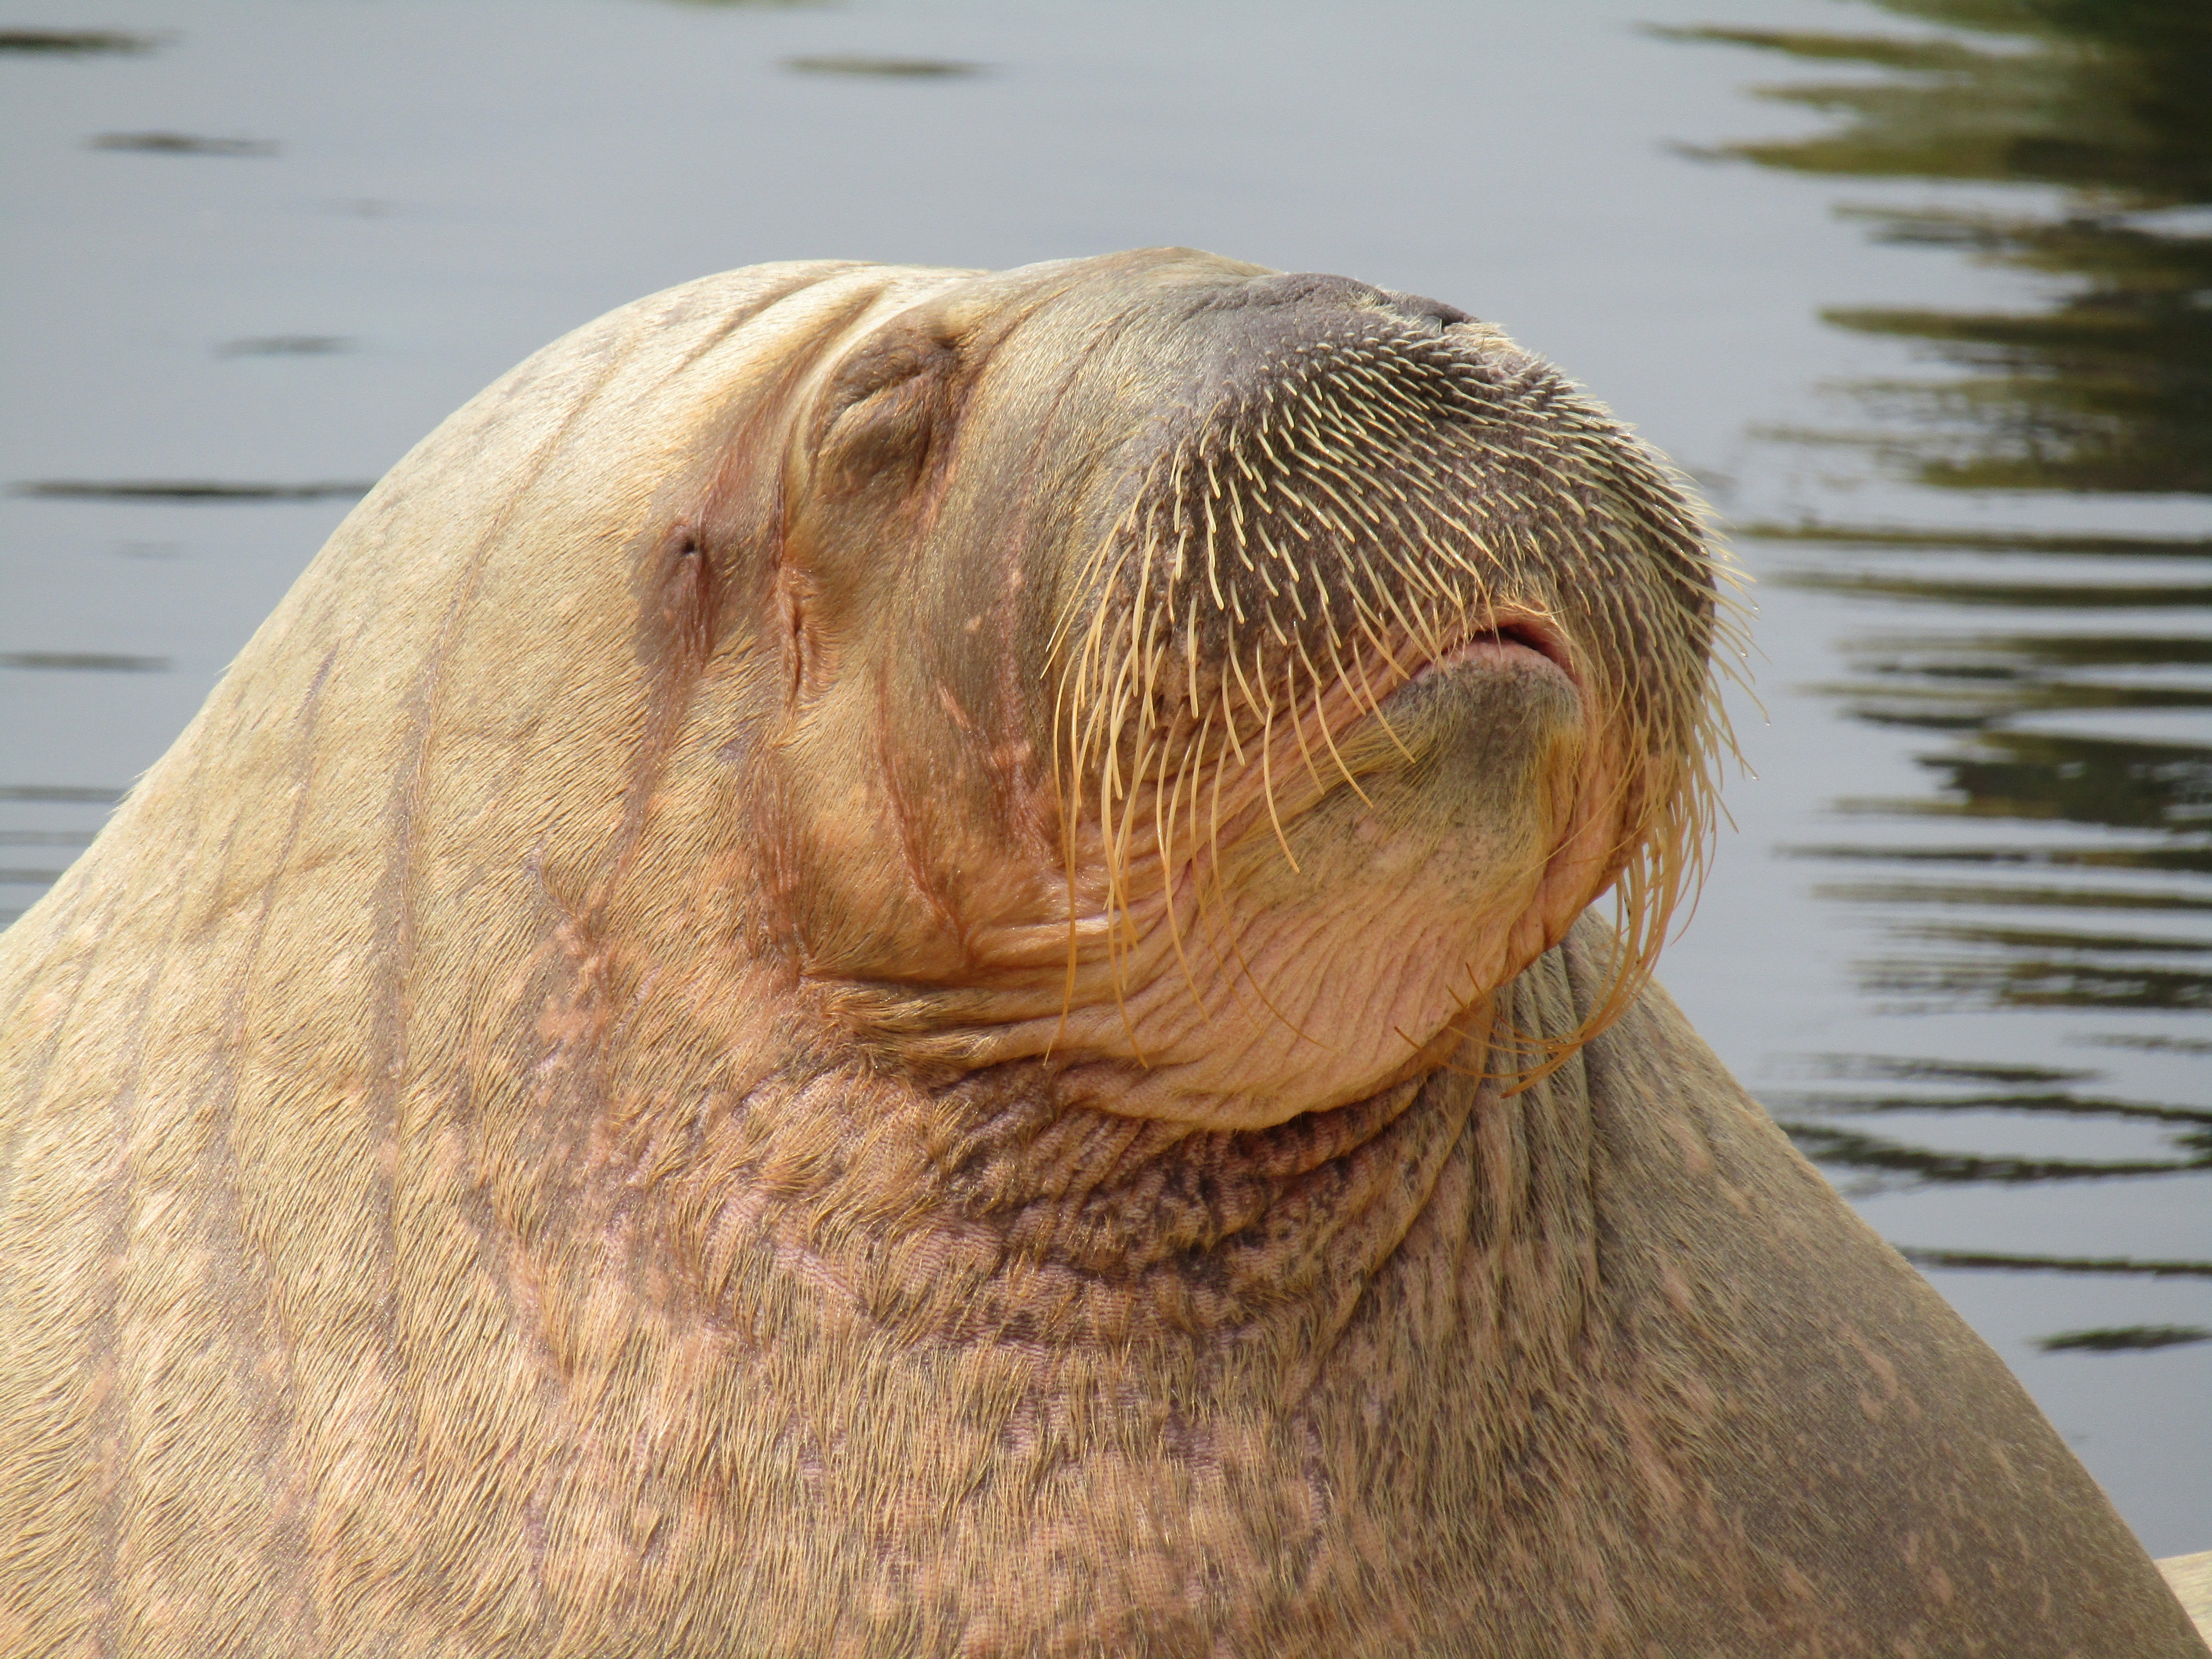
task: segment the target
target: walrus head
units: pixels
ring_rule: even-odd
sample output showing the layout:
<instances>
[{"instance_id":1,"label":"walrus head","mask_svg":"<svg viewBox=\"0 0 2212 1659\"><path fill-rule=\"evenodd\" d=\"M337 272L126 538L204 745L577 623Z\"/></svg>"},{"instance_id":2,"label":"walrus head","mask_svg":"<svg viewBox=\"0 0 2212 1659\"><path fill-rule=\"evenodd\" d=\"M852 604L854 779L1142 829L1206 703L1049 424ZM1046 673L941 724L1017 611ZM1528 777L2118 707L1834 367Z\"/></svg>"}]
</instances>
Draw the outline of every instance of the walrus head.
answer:
<instances>
[{"instance_id":1,"label":"walrus head","mask_svg":"<svg viewBox=\"0 0 2212 1659\"><path fill-rule=\"evenodd\" d=\"M781 944L853 1021L915 1060L973 1066L1046 1055L1068 1096L1109 1109L1218 1127L1256 1127L1367 1097L1405 1076L1483 1056L1489 999L1616 882L1626 939L1617 1006L1650 959L1704 837L1716 727L1709 664L1717 624L1714 562L1692 506L1656 459L1549 367L1454 307L1334 277L1281 274L1188 252L1155 252L951 280L921 299L858 318L811 365L776 451L773 547L700 545L710 565L750 573L748 598L723 624L776 708L764 838L781 848Z\"/></svg>"},{"instance_id":2,"label":"walrus head","mask_svg":"<svg viewBox=\"0 0 2212 1659\"><path fill-rule=\"evenodd\" d=\"M439 1066L462 1066L474 1101L592 1114L632 1091L648 1115L703 1087L738 1100L765 1076L899 1079L930 1095L994 1070L1040 1103L1209 1131L1263 1128L1452 1068L1526 1078L1629 999L1703 845L1717 727L1710 659L1725 617L1697 512L1658 460L1550 368L1456 309L1335 277L1284 275L1189 251L1157 250L990 273L818 264L754 267L636 302L548 348L450 418L363 501L46 909L146 866L173 870L190 950L224 951L244 894L260 893L286 983L306 975L331 1091L428 1089ZM1615 985L1583 1029L1492 1039L1492 998L1612 884L1621 898Z\"/></svg>"}]
</instances>

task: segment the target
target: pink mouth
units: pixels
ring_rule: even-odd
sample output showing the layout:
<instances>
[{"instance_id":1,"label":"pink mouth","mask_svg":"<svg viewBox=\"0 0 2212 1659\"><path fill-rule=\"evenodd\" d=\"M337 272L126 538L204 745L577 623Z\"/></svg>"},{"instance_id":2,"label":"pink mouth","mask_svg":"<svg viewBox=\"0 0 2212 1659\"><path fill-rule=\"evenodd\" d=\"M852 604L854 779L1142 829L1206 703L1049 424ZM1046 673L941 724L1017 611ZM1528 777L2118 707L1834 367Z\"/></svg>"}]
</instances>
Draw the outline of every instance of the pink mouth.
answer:
<instances>
[{"instance_id":1,"label":"pink mouth","mask_svg":"<svg viewBox=\"0 0 2212 1659\"><path fill-rule=\"evenodd\" d=\"M1435 674L1469 665L1496 669L1542 670L1563 674L1571 681L1577 679L1570 666L1564 639L1547 623L1536 618L1522 617L1474 635L1423 666L1413 677L1413 684Z\"/></svg>"}]
</instances>

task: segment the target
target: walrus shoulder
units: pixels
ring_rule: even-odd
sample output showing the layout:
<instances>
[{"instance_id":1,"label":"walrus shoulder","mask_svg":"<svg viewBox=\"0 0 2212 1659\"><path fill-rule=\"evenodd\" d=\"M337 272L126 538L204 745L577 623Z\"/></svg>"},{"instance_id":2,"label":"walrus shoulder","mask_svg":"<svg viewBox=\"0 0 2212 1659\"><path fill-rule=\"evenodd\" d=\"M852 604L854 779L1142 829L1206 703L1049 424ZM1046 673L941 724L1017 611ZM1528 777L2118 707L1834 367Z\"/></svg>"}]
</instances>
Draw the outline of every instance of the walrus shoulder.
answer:
<instances>
[{"instance_id":1,"label":"walrus shoulder","mask_svg":"<svg viewBox=\"0 0 2212 1659\"><path fill-rule=\"evenodd\" d=\"M1655 984L1578 1052L1559 1081L1588 1102L1597 1261L1596 1318L1644 1391L1675 1394L1701 1425L1680 1450L1705 1510L1692 1528L1733 1536L1691 1547L1708 1561L1736 1556L1750 1576L1831 1613L1835 1651L2195 1654L2203 1650L2179 1604L2106 1499L1996 1354L1903 1258L1855 1214L1725 1068L1667 994ZM1531 975L1549 979L1540 998L1556 1010L1586 1009L1601 996L1612 969L1608 935L1589 918Z\"/></svg>"}]
</instances>

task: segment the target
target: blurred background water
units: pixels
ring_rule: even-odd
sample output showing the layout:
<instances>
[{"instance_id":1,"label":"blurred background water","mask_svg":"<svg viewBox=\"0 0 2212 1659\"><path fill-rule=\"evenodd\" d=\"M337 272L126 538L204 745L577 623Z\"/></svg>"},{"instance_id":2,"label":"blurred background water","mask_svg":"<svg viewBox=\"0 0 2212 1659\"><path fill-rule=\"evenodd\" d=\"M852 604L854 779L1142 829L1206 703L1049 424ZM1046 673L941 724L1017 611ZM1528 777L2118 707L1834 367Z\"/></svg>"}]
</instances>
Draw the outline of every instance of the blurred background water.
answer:
<instances>
[{"instance_id":1,"label":"blurred background water","mask_svg":"<svg viewBox=\"0 0 2212 1659\"><path fill-rule=\"evenodd\" d=\"M450 409L534 347L611 306L698 274L768 258L832 256L988 266L1170 242L1434 295L1496 321L1583 380L1699 478L1756 580L1759 699L1735 710L1748 763L1701 907L1662 971L1706 1036L1881 1232L1907 1250L2018 1372L2154 1553L2212 1547L2212 6L2191 0L860 0L826 6L599 0L8 0L0 5L0 926L33 902L174 733L359 492Z\"/></svg>"}]
</instances>

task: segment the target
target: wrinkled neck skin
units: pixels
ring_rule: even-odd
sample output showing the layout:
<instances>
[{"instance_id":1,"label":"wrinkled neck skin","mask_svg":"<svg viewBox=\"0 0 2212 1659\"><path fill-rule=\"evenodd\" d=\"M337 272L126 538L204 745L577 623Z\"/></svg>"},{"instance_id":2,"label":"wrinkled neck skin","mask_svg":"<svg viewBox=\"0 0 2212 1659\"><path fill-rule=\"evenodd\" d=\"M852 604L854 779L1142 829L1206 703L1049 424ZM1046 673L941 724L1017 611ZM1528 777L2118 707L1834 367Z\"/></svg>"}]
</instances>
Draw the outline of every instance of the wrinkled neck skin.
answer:
<instances>
[{"instance_id":1,"label":"wrinkled neck skin","mask_svg":"<svg viewBox=\"0 0 2212 1659\"><path fill-rule=\"evenodd\" d=\"M909 1060L893 1030L907 1004L873 988L766 967L737 979L708 964L679 979L670 938L635 956L611 939L594 961L597 1012L576 1011L571 1026L653 1031L655 1043L717 1057L716 1077L680 1112L637 1099L581 1049L540 1063L538 1097L551 1106L565 1097L590 1121L553 1133L574 1149L566 1207L589 1237L597 1216L670 1317L777 1333L869 1330L896 1351L982 1347L1030 1358L1045 1388L1130 1365L1169 1395L1229 1392L1255 1411L1293 1411L1340 1355L1337 1342L1379 1273L1420 1276L1425 1261L1450 1274L1480 1206L1459 1200L1429 1214L1439 1178L1478 1111L1519 1127L1533 1100L1575 1121L1547 1127L1579 1145L1579 1115L1551 1084L1509 1097L1497 1079L1484 1080L1497 997L1483 997L1398 1075L1360 1098L1251 1127L1220 1127L1117 1109L1091 1067L1051 1054L976 1061L945 1059L941 1030L925 1025ZM699 909L653 908L694 939ZM1587 1218L1561 1212L1545 1225L1579 1234ZM1572 1306L1550 1309L1571 1329ZM1570 1170L1561 1190L1584 1190Z\"/></svg>"},{"instance_id":2,"label":"wrinkled neck skin","mask_svg":"<svg viewBox=\"0 0 2212 1659\"><path fill-rule=\"evenodd\" d=\"M1586 781L1543 793L1549 854L1514 856L1504 902L1477 880L1471 893L1418 836L1393 860L1389 826L1340 784L1285 826L1304 869L1294 875L1260 807L1248 809L1202 925L1197 869L1178 871L1179 950L1158 867L1132 875L1111 929L1094 879L1072 923L1048 775L1029 779L1028 833L962 836L941 789L869 791L820 818L803 811L807 776L782 770L804 738L753 744L741 783L704 795L667 792L631 866L599 913L576 1004L540 1026L613 1037L619 1052L708 1056L673 1113L663 1083L636 1095L580 1041L540 1060L532 1091L591 1118L554 1133L581 1154L570 1201L627 1241L642 1281L680 1314L785 1329L794 1316L872 1330L900 1347L981 1345L1026 1352L1056 1375L1083 1376L1115 1353L1166 1389L1259 1390L1252 1407L1288 1411L1318 1382L1376 1275L1449 1261L1467 1243L1466 1198L1425 1222L1438 1180L1475 1111L1517 1119L1531 1097L1505 1092L1537 1053L1492 1041L1498 988L1556 941L1603 875ZM1346 841L1399 886L1411 927L1312 902L1330 841ZM1347 1061L1289 1022L1360 996L1382 1038ZM834 970L838 954L930 969L918 985ZM685 853L736 800L752 804L741 835L714 825L715 859ZM846 740L848 752L896 755L910 726ZM1207 1085L1240 1070L1285 1085L1224 1094ZM860 939L809 932L826 915L870 921ZM1514 1030L1558 1036L1574 1021L1523 1015Z\"/></svg>"},{"instance_id":3,"label":"wrinkled neck skin","mask_svg":"<svg viewBox=\"0 0 2212 1659\"><path fill-rule=\"evenodd\" d=\"M1468 1494L1530 1454L1522 1394L1571 1393L1596 1281L1591 1118L1575 1062L1516 1096L1478 1079L1492 1002L1519 1031L1564 1032L1591 988L1561 996L1557 952L1467 1018L1448 1061L1354 1101L1254 1128L1218 1128L1112 1110L1054 1056L972 1064L899 1059L878 989L765 969L735 983L696 948L686 975L671 949L722 931L711 905L653 908L665 934L642 956L617 945L594 954L599 1003L547 1022L610 1031L702 1058L680 1101L562 1054L534 1080L546 1111L503 1141L567 1148L565 1182L514 1167L516 1199L576 1243L549 1255L544 1304L557 1349L568 1322L660 1332L639 1422L738 1410L763 1468L795 1467L793 1505L760 1523L921 1603L941 1593L981 1651L1084 1650L1073 1630L1115 1651L1133 1633L1301 1628L1318 1607L1385 1620L1464 1570L1437 1514L1472 1526ZM1431 1422L1449 1425L1442 1476L1396 1437ZM632 1417L622 1416L594 1454L626 1468Z\"/></svg>"}]
</instances>

